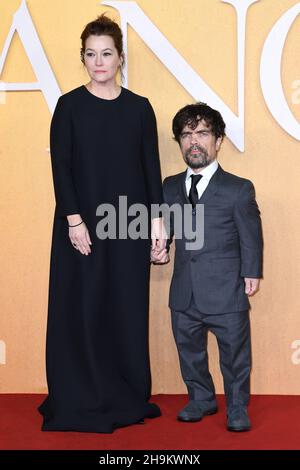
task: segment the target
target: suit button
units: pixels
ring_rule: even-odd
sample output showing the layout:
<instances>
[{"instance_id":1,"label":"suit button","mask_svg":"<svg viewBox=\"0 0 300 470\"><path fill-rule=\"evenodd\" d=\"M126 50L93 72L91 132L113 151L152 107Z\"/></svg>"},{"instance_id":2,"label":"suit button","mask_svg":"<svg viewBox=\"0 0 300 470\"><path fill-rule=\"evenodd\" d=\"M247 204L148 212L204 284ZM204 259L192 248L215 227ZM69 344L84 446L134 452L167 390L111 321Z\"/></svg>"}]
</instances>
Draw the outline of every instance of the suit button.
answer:
<instances>
[{"instance_id":1,"label":"suit button","mask_svg":"<svg viewBox=\"0 0 300 470\"><path fill-rule=\"evenodd\" d=\"M190 240L194 242L195 240L196 242L196 236L195 236Z\"/></svg>"},{"instance_id":2,"label":"suit button","mask_svg":"<svg viewBox=\"0 0 300 470\"><path fill-rule=\"evenodd\" d=\"M192 257L191 260L194 264L197 260L197 258L196 257Z\"/></svg>"},{"instance_id":3,"label":"suit button","mask_svg":"<svg viewBox=\"0 0 300 470\"><path fill-rule=\"evenodd\" d=\"M196 214L196 210L194 208L192 211L192 215L195 215Z\"/></svg>"}]
</instances>

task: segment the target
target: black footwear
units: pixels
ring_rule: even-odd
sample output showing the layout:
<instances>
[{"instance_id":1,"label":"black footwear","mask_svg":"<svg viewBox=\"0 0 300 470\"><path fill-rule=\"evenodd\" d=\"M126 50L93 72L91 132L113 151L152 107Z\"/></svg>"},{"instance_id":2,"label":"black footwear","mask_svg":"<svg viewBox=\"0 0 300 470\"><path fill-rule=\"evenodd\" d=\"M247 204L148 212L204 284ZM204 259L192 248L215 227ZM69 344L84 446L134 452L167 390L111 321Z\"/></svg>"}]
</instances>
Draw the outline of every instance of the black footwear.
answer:
<instances>
[{"instance_id":1,"label":"black footwear","mask_svg":"<svg viewBox=\"0 0 300 470\"><path fill-rule=\"evenodd\" d=\"M251 426L246 407L239 405L231 407L228 411L227 418L227 429L228 431L237 432L243 432L251 430Z\"/></svg>"},{"instance_id":2,"label":"black footwear","mask_svg":"<svg viewBox=\"0 0 300 470\"><path fill-rule=\"evenodd\" d=\"M179 421L186 422L195 422L200 421L203 417L203 416L215 414L217 411L217 407L215 406L210 408L204 407L202 402L199 400L191 400L179 413L177 417L178 422Z\"/></svg>"}]
</instances>

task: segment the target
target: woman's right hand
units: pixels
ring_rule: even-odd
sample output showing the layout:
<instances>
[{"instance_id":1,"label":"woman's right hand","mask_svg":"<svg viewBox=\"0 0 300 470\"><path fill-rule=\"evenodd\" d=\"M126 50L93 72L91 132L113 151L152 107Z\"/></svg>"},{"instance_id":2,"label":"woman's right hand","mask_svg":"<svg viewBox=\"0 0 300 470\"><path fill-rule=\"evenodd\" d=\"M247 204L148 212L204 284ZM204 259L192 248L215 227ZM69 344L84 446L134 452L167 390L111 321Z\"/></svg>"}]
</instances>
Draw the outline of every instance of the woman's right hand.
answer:
<instances>
[{"instance_id":1,"label":"woman's right hand","mask_svg":"<svg viewBox=\"0 0 300 470\"><path fill-rule=\"evenodd\" d=\"M89 233L87 227L84 222L80 223L81 219L75 221L74 217L70 216L70 220L68 219L69 225L81 224L74 227L69 227L69 237L72 244L74 248L84 255L87 255L91 253L90 245L92 244L90 238Z\"/></svg>"}]
</instances>

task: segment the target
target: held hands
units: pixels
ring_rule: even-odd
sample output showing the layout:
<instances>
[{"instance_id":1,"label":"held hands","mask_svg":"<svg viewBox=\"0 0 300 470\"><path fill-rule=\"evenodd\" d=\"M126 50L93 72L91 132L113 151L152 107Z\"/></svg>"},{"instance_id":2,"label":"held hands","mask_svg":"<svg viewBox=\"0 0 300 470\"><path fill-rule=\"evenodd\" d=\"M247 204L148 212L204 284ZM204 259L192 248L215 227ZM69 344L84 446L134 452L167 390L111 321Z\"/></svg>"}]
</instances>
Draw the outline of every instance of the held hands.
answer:
<instances>
[{"instance_id":1,"label":"held hands","mask_svg":"<svg viewBox=\"0 0 300 470\"><path fill-rule=\"evenodd\" d=\"M68 216L69 230L69 237L72 244L74 248L84 255L87 255L91 253L90 245L92 244L87 227L79 215ZM75 225L74 227L70 227L70 225Z\"/></svg>"},{"instance_id":2,"label":"held hands","mask_svg":"<svg viewBox=\"0 0 300 470\"><path fill-rule=\"evenodd\" d=\"M245 292L248 296L252 296L253 295L258 291L259 287L260 279L254 278L244 278L245 284Z\"/></svg>"},{"instance_id":3,"label":"held hands","mask_svg":"<svg viewBox=\"0 0 300 470\"><path fill-rule=\"evenodd\" d=\"M151 237L152 241L151 254L150 261L156 264L164 264L169 262L169 256L166 249L166 242L168 237L165 228L163 218L154 218L152 220Z\"/></svg>"},{"instance_id":4,"label":"held hands","mask_svg":"<svg viewBox=\"0 0 300 470\"><path fill-rule=\"evenodd\" d=\"M165 264L169 262L170 261L169 254L168 254L166 249L165 249L160 253L155 252L157 251L151 250L151 256L150 261L154 264Z\"/></svg>"}]
</instances>

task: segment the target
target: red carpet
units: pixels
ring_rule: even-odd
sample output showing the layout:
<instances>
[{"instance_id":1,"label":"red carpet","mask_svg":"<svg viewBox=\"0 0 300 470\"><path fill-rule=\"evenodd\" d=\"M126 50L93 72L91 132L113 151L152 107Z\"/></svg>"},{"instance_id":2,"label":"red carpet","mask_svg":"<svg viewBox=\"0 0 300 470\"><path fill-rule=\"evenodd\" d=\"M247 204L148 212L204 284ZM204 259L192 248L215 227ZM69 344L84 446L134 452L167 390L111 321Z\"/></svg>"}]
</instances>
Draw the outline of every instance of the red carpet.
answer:
<instances>
[{"instance_id":1,"label":"red carpet","mask_svg":"<svg viewBox=\"0 0 300 470\"><path fill-rule=\"evenodd\" d=\"M80 449L109 450L139 449L148 450L177 450L252 449L300 449L300 396L252 396L249 410L253 428L249 433L230 433L225 429L226 415L224 396L218 396L219 412L215 415L204 418L200 423L181 423L176 421L177 411L187 402L187 397L182 395L155 395L152 400L158 404L161 408L163 416L154 420L146 420L145 425L135 425L120 429L109 435L100 434L40 432L41 418L36 409L44 396L35 394L9 395L3 393L0 397L0 450L51 449L65 450Z\"/></svg>"}]
</instances>

